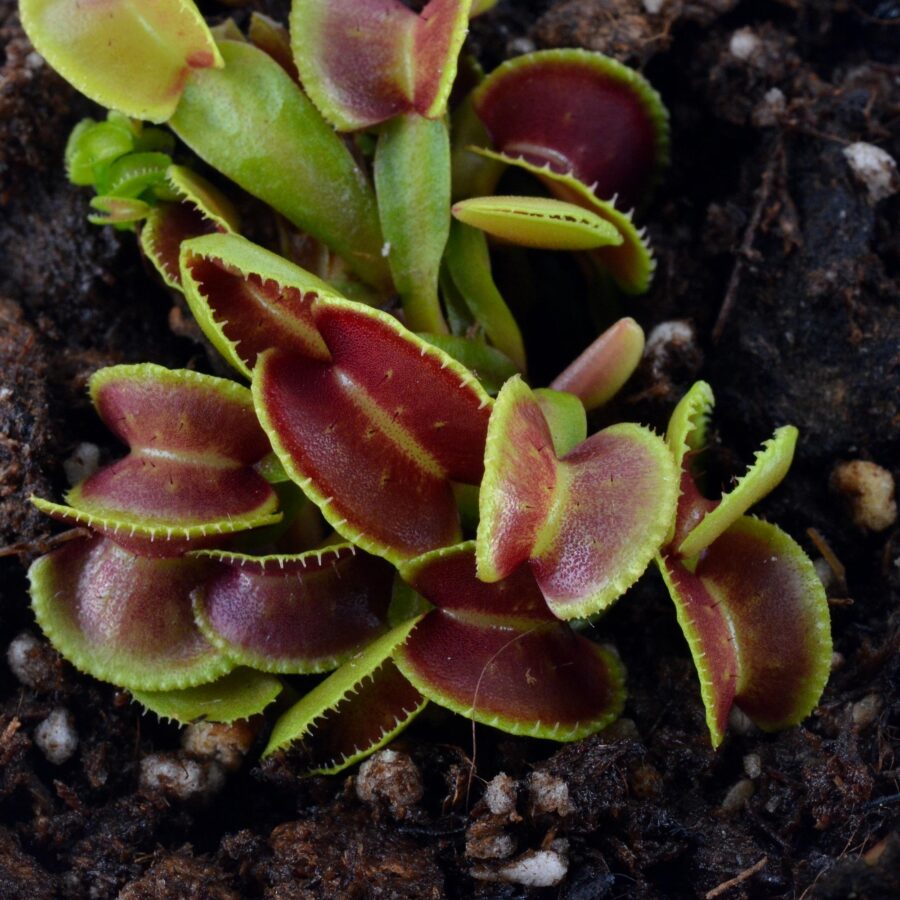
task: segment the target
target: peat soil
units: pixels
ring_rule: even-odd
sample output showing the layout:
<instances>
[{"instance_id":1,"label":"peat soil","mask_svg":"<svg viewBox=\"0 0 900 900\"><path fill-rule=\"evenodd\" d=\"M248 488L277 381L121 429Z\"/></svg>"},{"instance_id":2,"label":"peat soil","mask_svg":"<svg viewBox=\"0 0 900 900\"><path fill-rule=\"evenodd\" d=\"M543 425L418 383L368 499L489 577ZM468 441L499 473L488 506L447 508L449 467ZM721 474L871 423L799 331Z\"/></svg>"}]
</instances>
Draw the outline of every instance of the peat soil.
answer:
<instances>
[{"instance_id":1,"label":"peat soil","mask_svg":"<svg viewBox=\"0 0 900 900\"><path fill-rule=\"evenodd\" d=\"M794 422L802 431L797 460L787 482L756 511L788 529L818 561L830 595L835 645L833 673L818 710L801 726L770 736L737 718L718 753L708 747L696 676L662 584L651 573L598 625L598 636L616 643L630 673L626 717L606 733L567 747L508 737L431 709L393 747L402 753L357 791L356 774L300 781L289 757L260 766L257 745L217 791L210 761L180 751L178 729L142 715L126 694L74 672L38 635L27 602L25 568L58 530L29 507L28 495L57 496L66 485L63 465L96 444L103 460L117 452L87 404L85 381L98 366L141 361L209 369L211 364L188 319L140 260L133 236L87 225L88 193L68 186L60 163L66 134L90 108L31 51L10 0L0 0L0 544L21 551L0 559L0 645L4 650L23 630L38 638L16 676L0 656L0 898L179 898L458 897L790 897L900 897L898 742L900 534L895 523L874 532L856 524L852 490L835 488L834 467L851 460L872 461L900 477L900 193L875 201L843 153L854 142L872 143L900 159L900 4L894 1L574 0L501 4L473 26L472 44L487 66L534 47L585 45L641 67L662 93L673 118L672 166L651 205L641 213L660 263L652 292L624 306L652 336L645 361L612 412L661 427L680 394L698 376L709 380L717 394L715 473L726 485L778 425ZM536 373L549 374L588 337L578 306L557 286L528 315ZM53 766L35 742L37 726L55 709L67 710L80 744L68 761ZM149 755L196 773L199 783L139 777ZM554 888L527 887L528 872L563 873ZM222 16L236 8L206 4L208 14ZM283 16L283 4L258 5Z\"/></svg>"}]
</instances>

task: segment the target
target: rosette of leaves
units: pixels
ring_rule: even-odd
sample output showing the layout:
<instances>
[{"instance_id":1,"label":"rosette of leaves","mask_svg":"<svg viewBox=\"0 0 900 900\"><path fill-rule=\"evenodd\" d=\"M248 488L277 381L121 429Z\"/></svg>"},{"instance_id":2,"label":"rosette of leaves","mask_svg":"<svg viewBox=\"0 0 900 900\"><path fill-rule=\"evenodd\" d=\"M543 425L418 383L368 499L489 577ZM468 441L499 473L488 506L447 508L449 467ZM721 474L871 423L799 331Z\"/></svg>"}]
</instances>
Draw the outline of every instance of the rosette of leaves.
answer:
<instances>
[{"instance_id":1,"label":"rosette of leaves","mask_svg":"<svg viewBox=\"0 0 900 900\"><path fill-rule=\"evenodd\" d=\"M710 500L702 493L699 461L705 448L708 423L714 397L707 383L697 382L679 404L670 421L666 437L681 474L681 490L676 517L657 561L673 600L699 676L708 726L714 747L722 742L732 706L736 706L761 728L774 731L799 722L809 714L819 700L829 675L832 650L829 610L823 586L803 549L779 527L744 513L778 485L790 467L798 432L790 425L778 429L737 483L717 500Z\"/></svg>"},{"instance_id":2,"label":"rosette of leaves","mask_svg":"<svg viewBox=\"0 0 900 900\"><path fill-rule=\"evenodd\" d=\"M151 366L117 367L97 373L90 389L99 414L131 451L42 510L90 531L36 562L31 571L35 612L49 637L79 668L130 689L147 707L181 720L250 716L279 694L277 674L333 672L278 721L269 750L302 739L313 771L334 771L370 752L404 727L428 700L508 731L570 740L604 727L622 708L623 676L615 655L576 634L565 620L593 615L615 601L658 555L694 652L716 728L733 700L768 727L795 721L816 701L826 629L800 549L743 514L758 489L737 489L715 507L688 491L682 470L697 429L670 427L670 448L647 428L620 423L588 437L585 411L603 404L620 388L640 358L644 333L624 319L599 338L543 392L525 385L525 348L515 319L493 280L487 238L581 253L628 292L645 290L652 272L652 255L629 210L652 185L667 156L667 121L658 97L639 75L597 54L569 51L532 54L502 66L448 111L467 20L491 2L432 0L417 14L398 0L295 0L290 33L257 15L246 37L229 21L210 32L190 0L164 0L146 14L121 0L86 10L74 0L22 0L22 18L39 51L83 92L116 111L106 122L79 126L69 146L72 178L97 186L106 217L121 225L143 220L141 244L169 286L181 290L206 337L249 386ZM788 705L764 708L763 627L738 585L766 552L791 590L779 613L817 624L803 665L786 669ZM311 272L243 238L229 200L195 173L171 163L172 141L131 118L164 122L201 161L281 215L322 251ZM504 165L533 173L550 197L493 196ZM420 602L390 618L394 566ZM729 628L742 632L713 675L702 662ZM323 547L321 529L303 530L309 513L328 522L343 542ZM742 548L739 568L715 564L733 544ZM398 294L407 326L385 311ZM764 607L776 590L755 574Z\"/></svg>"},{"instance_id":3,"label":"rosette of leaves","mask_svg":"<svg viewBox=\"0 0 900 900\"><path fill-rule=\"evenodd\" d=\"M474 544L469 542L422 555L400 565L401 576L423 600L427 611L400 625L332 675L284 714L275 725L266 754L301 740L305 764L312 773L334 773L369 754L402 731L428 700L474 720L509 732L571 742L601 729L618 717L624 701L624 672L615 654L576 633L552 613L528 569L522 568L503 581L488 585L476 578Z\"/></svg>"},{"instance_id":4,"label":"rosette of leaves","mask_svg":"<svg viewBox=\"0 0 900 900\"><path fill-rule=\"evenodd\" d=\"M256 419L249 390L227 380L148 365L102 369L91 380L92 401L105 422L132 449L128 456L97 471L68 492L65 505L35 499L38 508L59 519L84 525L91 531L36 561L30 571L34 612L42 628L63 655L83 671L132 690L143 704L168 716L220 718L272 700L281 689L277 681L260 673L315 673L330 670L385 629L393 575L389 565L345 543L303 553L251 556L234 549L211 549L261 533L269 536L282 517L277 493L265 476L272 472L270 446Z\"/></svg>"}]
</instances>

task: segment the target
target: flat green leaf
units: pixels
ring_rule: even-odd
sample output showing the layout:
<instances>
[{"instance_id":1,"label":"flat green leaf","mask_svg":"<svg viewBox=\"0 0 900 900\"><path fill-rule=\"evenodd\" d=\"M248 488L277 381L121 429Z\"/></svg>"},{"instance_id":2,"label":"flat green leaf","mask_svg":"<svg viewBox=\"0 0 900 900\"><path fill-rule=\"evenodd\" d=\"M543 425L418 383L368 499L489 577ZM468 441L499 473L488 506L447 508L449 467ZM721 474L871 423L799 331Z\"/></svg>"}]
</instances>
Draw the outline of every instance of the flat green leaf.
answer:
<instances>
[{"instance_id":1,"label":"flat green leaf","mask_svg":"<svg viewBox=\"0 0 900 900\"><path fill-rule=\"evenodd\" d=\"M383 243L373 190L348 149L290 77L270 56L252 45L223 40L219 47L227 67L196 74L188 83L170 127L206 162L337 252L362 279L386 291L390 281L387 265L381 254Z\"/></svg>"},{"instance_id":2,"label":"flat green leaf","mask_svg":"<svg viewBox=\"0 0 900 900\"><path fill-rule=\"evenodd\" d=\"M556 455L562 458L587 438L587 419L585 409L578 397L566 392L545 388L534 390L534 396L547 422L551 434Z\"/></svg>"},{"instance_id":3,"label":"flat green leaf","mask_svg":"<svg viewBox=\"0 0 900 900\"><path fill-rule=\"evenodd\" d=\"M448 273L475 320L484 330L489 340L515 364L520 371L524 371L526 364L524 344L518 325L493 280L485 233L457 221L452 223L445 258Z\"/></svg>"},{"instance_id":4,"label":"flat green leaf","mask_svg":"<svg viewBox=\"0 0 900 900\"><path fill-rule=\"evenodd\" d=\"M386 242L384 246L395 284L402 301L407 325L414 331L447 332L438 297L438 281L441 259L448 239L450 224L450 175L449 138L444 120L430 120L416 114L397 116L384 126L379 136L375 152L374 173L382 231Z\"/></svg>"}]
</instances>

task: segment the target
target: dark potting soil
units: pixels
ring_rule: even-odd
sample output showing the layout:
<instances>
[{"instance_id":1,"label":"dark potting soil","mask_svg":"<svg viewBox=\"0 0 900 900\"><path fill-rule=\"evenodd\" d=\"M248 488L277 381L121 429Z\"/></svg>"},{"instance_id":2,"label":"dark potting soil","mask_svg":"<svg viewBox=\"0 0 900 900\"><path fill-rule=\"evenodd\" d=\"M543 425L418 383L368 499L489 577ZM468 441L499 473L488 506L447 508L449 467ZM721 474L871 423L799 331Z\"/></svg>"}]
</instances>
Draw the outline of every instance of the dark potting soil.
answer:
<instances>
[{"instance_id":1,"label":"dark potting soil","mask_svg":"<svg viewBox=\"0 0 900 900\"><path fill-rule=\"evenodd\" d=\"M659 263L653 290L622 305L652 335L646 360L609 415L662 426L680 394L698 376L709 380L717 394L715 473L725 485L777 425L792 422L802 430L796 463L786 482L756 511L786 527L817 559L832 553L834 671L818 709L799 727L768 736L738 718L718 753L708 747L696 676L663 586L651 573L597 627L619 649L630 674L625 718L603 734L567 747L505 736L431 708L393 746L400 754L361 801L354 774L299 780L290 756L259 764L259 744L219 791L181 801L171 787L139 787L140 763L154 753L185 767L196 761L179 749L178 729L143 715L126 694L74 672L41 638L29 649L27 685L0 662L0 898L489 897L747 897L900 897L898 738L900 538L896 524L874 534L861 529L829 482L835 465L858 458L900 471L900 193L874 203L842 152L853 142L873 143L900 159L900 4L891 0L664 0L561 0L553 2L503 3L473 25L471 41L486 66L533 47L585 45L641 67L663 95L673 118L673 165L641 220L648 225ZM0 544L21 552L0 559L0 647L25 630L39 636L28 608L24 567L58 531L28 506L28 495L54 496L66 486L62 463L84 442L96 444L104 460L117 451L87 404L87 376L105 364L144 361L209 369L212 363L185 314L140 260L133 236L87 225L88 193L68 186L60 162L67 132L90 108L32 52L10 0L0 0ZM588 339L590 322L577 302L577 278L539 257L534 270L556 289L523 309L537 376L549 375ZM61 707L72 717L80 746L67 763L52 765L34 742L37 724ZM530 888L503 867L525 854L528 865L566 868L558 887ZM245 17L249 8L206 4L208 15ZM520 258L497 262L514 288ZM283 18L284 3L255 5Z\"/></svg>"}]
</instances>

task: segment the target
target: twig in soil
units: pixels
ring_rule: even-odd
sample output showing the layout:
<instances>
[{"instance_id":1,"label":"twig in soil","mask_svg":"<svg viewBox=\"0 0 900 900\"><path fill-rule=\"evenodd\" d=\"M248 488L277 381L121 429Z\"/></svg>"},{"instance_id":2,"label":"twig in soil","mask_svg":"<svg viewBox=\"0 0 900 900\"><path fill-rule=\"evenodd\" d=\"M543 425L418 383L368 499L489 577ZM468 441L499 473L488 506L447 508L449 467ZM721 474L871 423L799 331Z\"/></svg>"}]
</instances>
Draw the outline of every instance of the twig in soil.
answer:
<instances>
[{"instance_id":1,"label":"twig in soil","mask_svg":"<svg viewBox=\"0 0 900 900\"><path fill-rule=\"evenodd\" d=\"M757 199L750 220L741 242L722 304L712 331L711 337L714 344L718 343L733 309L744 266L747 260L754 256L753 246L754 240L761 221L763 210L768 201L775 176L776 167L785 152L780 138L764 170L757 193Z\"/></svg>"},{"instance_id":2,"label":"twig in soil","mask_svg":"<svg viewBox=\"0 0 900 900\"><path fill-rule=\"evenodd\" d=\"M900 802L900 793L894 793L896 794L883 796L870 801L863 805L863 809L866 810Z\"/></svg>"},{"instance_id":3,"label":"twig in soil","mask_svg":"<svg viewBox=\"0 0 900 900\"><path fill-rule=\"evenodd\" d=\"M807 529L807 534L831 570L839 587L846 596L847 590L846 573L846 569L832 549L826 540L817 529L811 527Z\"/></svg>"},{"instance_id":4,"label":"twig in soil","mask_svg":"<svg viewBox=\"0 0 900 900\"><path fill-rule=\"evenodd\" d=\"M0 547L0 558L16 555L44 555L59 545L78 538L90 536L90 532L84 528L76 528L45 538L41 538L31 541L25 541L10 545Z\"/></svg>"},{"instance_id":5,"label":"twig in soil","mask_svg":"<svg viewBox=\"0 0 900 900\"><path fill-rule=\"evenodd\" d=\"M763 869L768 862L768 856L763 856L757 863L741 872L736 876L722 883L705 894L705 900L713 900L734 887L739 885L753 876Z\"/></svg>"}]
</instances>

